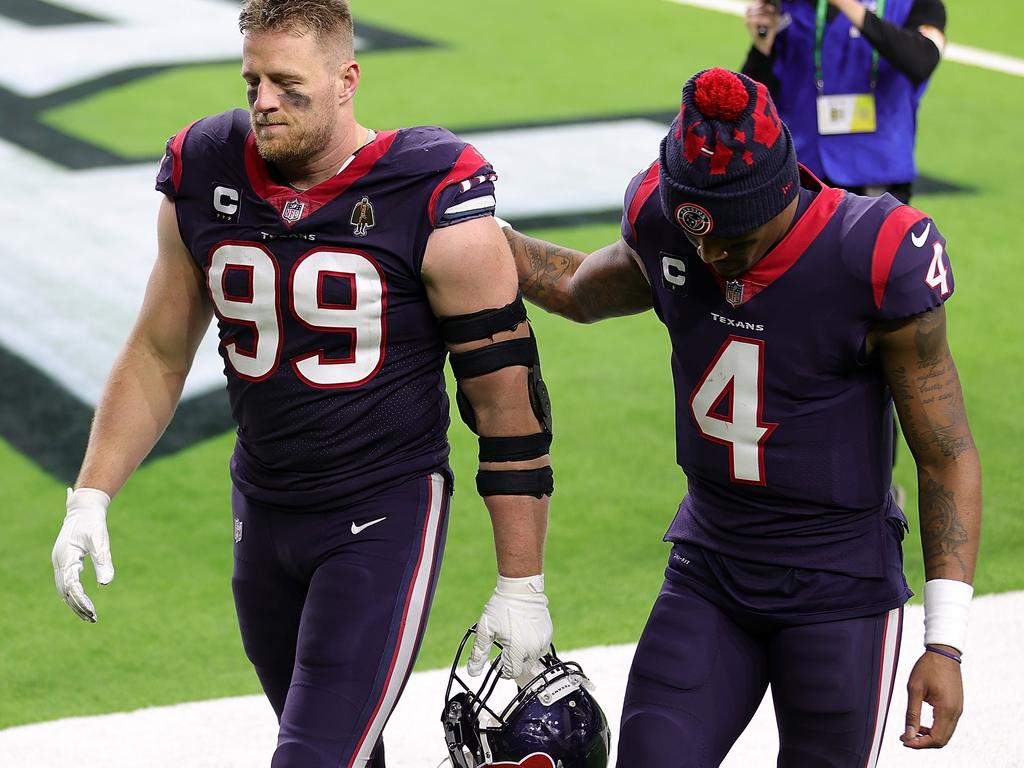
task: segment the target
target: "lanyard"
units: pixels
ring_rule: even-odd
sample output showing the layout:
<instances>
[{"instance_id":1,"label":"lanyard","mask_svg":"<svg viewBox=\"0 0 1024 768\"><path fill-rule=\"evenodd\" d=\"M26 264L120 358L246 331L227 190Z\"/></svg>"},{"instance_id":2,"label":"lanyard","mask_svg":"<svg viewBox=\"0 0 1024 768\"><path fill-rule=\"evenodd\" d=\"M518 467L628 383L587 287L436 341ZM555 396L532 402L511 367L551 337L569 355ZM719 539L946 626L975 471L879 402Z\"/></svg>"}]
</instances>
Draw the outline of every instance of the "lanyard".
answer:
<instances>
[{"instance_id":1,"label":"lanyard","mask_svg":"<svg viewBox=\"0 0 1024 768\"><path fill-rule=\"evenodd\" d=\"M816 11L814 58L815 64L815 84L820 95L824 89L822 61L822 50L829 0L818 0ZM877 49L872 45L872 64L870 82L870 88L873 93L877 82L879 55ZM876 14L880 19L884 17L886 0L877 0L876 7Z\"/></svg>"}]
</instances>

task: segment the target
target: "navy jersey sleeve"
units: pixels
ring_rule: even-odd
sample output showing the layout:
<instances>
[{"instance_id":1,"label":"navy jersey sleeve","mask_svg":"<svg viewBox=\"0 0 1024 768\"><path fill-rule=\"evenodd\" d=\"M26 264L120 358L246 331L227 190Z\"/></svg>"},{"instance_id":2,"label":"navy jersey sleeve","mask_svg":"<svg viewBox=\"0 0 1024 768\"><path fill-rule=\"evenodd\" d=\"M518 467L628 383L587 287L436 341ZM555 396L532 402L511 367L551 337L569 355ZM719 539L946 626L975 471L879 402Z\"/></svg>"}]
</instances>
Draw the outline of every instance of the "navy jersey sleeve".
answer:
<instances>
[{"instance_id":1,"label":"navy jersey sleeve","mask_svg":"<svg viewBox=\"0 0 1024 768\"><path fill-rule=\"evenodd\" d=\"M658 180L658 166L656 161L632 178L624 195L623 213L621 223L621 234L623 239L633 250L638 252L638 240L636 228L637 217L644 203L657 188Z\"/></svg>"},{"instance_id":2,"label":"navy jersey sleeve","mask_svg":"<svg viewBox=\"0 0 1024 768\"><path fill-rule=\"evenodd\" d=\"M899 206L887 216L878 232L871 258L871 282L875 308L880 319L888 320L909 317L941 306L953 292L954 283L945 240L935 223L923 213L909 206Z\"/></svg>"},{"instance_id":3,"label":"navy jersey sleeve","mask_svg":"<svg viewBox=\"0 0 1024 768\"><path fill-rule=\"evenodd\" d=\"M493 215L495 208L495 183L497 176L492 167L473 146L465 144L449 172L434 189L429 202L429 213L431 225L435 228L447 227L471 219Z\"/></svg>"},{"instance_id":4,"label":"navy jersey sleeve","mask_svg":"<svg viewBox=\"0 0 1024 768\"><path fill-rule=\"evenodd\" d=\"M183 169L182 152L186 136L195 123L192 123L170 138L167 142L164 156L161 161L157 174L155 188L172 200L177 199L180 188Z\"/></svg>"}]
</instances>

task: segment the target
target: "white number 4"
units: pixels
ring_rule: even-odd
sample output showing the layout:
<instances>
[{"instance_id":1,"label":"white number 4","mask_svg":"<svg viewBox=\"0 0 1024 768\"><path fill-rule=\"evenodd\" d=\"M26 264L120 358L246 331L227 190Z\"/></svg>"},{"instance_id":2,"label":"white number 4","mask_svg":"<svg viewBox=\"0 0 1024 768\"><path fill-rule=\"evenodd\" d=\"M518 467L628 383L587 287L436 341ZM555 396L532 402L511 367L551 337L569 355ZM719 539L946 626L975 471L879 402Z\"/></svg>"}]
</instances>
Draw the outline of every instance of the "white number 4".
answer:
<instances>
[{"instance_id":1,"label":"white number 4","mask_svg":"<svg viewBox=\"0 0 1024 768\"><path fill-rule=\"evenodd\" d=\"M763 400L763 341L731 336L723 345L715 359L697 386L690 400L690 409L699 430L705 439L727 446L729 450L730 475L733 482L760 485L765 485L764 460L764 443L778 424L765 423L762 418ZM725 416L718 411L724 405Z\"/></svg>"},{"instance_id":2,"label":"white number 4","mask_svg":"<svg viewBox=\"0 0 1024 768\"><path fill-rule=\"evenodd\" d=\"M941 296L947 296L950 292L948 277L948 272L945 265L943 257L943 245L936 241L933 245L933 257L930 263L925 281L928 286L932 288L939 288Z\"/></svg>"}]
</instances>

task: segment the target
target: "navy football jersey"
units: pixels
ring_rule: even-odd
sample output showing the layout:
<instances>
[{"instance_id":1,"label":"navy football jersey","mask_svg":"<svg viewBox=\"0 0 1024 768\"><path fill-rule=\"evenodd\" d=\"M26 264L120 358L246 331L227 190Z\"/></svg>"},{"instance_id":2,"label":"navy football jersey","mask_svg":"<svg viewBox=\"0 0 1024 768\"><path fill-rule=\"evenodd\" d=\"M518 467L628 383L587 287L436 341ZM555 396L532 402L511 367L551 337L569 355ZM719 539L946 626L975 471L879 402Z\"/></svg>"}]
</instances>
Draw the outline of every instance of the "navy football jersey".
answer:
<instances>
[{"instance_id":1,"label":"navy football jersey","mask_svg":"<svg viewBox=\"0 0 1024 768\"><path fill-rule=\"evenodd\" d=\"M442 372L446 352L419 273L427 241L433 229L493 213L495 176L490 165L471 147L440 127L421 127L380 132L335 176L301 193L276 181L257 150L246 110L235 110L198 121L169 140L156 188L175 202L181 237L204 278L217 317L231 410L238 426L231 478L244 494L266 504L309 509L338 507L385 485L447 467L449 411Z\"/></svg>"},{"instance_id":2,"label":"navy football jersey","mask_svg":"<svg viewBox=\"0 0 1024 768\"><path fill-rule=\"evenodd\" d=\"M902 516L890 493L894 409L878 356L866 353L867 332L880 321L908 317L940 306L954 289L943 235L926 215L889 197L867 198L826 187L802 169L801 207L785 238L738 280L726 280L702 261L682 230L662 215L656 163L635 177L626 192L622 236L638 254L651 283L654 309L670 334L676 403L677 460L688 478L688 491L665 538L696 544L716 552L753 562L830 571L859 577L882 578L887 572L885 539Z\"/></svg>"}]
</instances>

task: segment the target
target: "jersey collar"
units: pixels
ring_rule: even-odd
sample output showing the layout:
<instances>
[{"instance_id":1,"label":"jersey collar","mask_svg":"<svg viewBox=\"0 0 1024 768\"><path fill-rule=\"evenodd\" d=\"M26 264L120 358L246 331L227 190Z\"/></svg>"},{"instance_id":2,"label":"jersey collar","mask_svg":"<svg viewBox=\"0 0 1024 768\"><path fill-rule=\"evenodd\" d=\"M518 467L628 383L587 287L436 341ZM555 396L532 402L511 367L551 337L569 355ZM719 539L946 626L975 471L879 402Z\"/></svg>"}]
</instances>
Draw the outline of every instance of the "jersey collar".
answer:
<instances>
[{"instance_id":1,"label":"jersey collar","mask_svg":"<svg viewBox=\"0 0 1024 768\"><path fill-rule=\"evenodd\" d=\"M834 214L845 194L844 190L827 186L805 167L800 165L800 182L802 187L817 191L814 200L778 243L750 269L737 278L728 280L720 275L709 265L705 265L729 303L734 306L747 302L774 282L793 266L822 231Z\"/></svg>"},{"instance_id":2,"label":"jersey collar","mask_svg":"<svg viewBox=\"0 0 1024 768\"><path fill-rule=\"evenodd\" d=\"M397 130L378 132L373 141L361 148L348 165L337 174L302 192L297 191L274 180L265 161L259 154L253 132L247 135L244 150L245 167L250 185L255 194L275 208L285 224L290 227L313 213L339 196L370 171L380 158L388 152L397 134ZM299 218L285 218L283 214L286 206L292 211L300 211Z\"/></svg>"}]
</instances>

